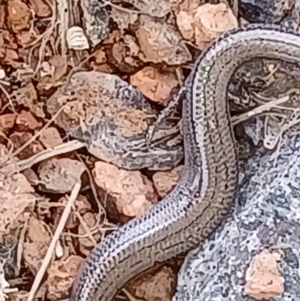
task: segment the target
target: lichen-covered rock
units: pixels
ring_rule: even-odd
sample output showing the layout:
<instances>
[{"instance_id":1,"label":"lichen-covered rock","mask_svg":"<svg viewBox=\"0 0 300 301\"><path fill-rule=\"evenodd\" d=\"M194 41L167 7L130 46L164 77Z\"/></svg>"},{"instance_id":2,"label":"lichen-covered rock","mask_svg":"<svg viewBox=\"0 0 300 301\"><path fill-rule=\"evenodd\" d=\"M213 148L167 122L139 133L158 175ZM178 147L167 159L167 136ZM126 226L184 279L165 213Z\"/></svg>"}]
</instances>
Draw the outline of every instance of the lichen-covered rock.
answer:
<instances>
[{"instance_id":1,"label":"lichen-covered rock","mask_svg":"<svg viewBox=\"0 0 300 301\"><path fill-rule=\"evenodd\" d=\"M255 300L245 294L246 272L254 256L260 253L265 249L281 251L283 257L279 263L279 274L284 280L284 291L282 295L275 296L270 300L283 301L292 301L300 300L300 271L299 267L300 249L300 135L299 127L291 130L284 135L277 149L273 152L269 151L263 155L262 149L257 149L255 155L240 167L240 176L238 192L235 201L235 208L228 219L204 245L193 251L188 255L182 267L179 275L177 292L172 301L216 301L223 300L246 301Z\"/></svg>"},{"instance_id":2,"label":"lichen-covered rock","mask_svg":"<svg viewBox=\"0 0 300 301\"><path fill-rule=\"evenodd\" d=\"M283 22L292 12L293 7L297 1L295 0L284 1L270 0L238 0L239 7L239 11L242 17L246 19L248 22L255 23L274 23Z\"/></svg>"}]
</instances>

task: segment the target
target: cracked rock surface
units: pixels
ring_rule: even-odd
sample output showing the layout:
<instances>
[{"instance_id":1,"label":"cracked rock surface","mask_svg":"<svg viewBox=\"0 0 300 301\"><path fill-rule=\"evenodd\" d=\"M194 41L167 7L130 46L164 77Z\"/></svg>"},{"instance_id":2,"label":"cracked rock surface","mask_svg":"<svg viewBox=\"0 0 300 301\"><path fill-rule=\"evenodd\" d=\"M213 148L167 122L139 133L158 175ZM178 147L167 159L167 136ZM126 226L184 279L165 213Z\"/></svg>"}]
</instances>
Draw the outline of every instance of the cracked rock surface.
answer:
<instances>
[{"instance_id":1,"label":"cracked rock surface","mask_svg":"<svg viewBox=\"0 0 300 301\"><path fill-rule=\"evenodd\" d=\"M299 267L300 249L300 137L299 128L294 127L283 135L280 144L274 152L257 149L254 155L243 164L240 164L239 179L239 185L234 208L229 217L208 241L197 249L189 253L183 264L179 274L177 292L172 301L215 301L223 300L246 301L255 300L245 294L246 272L253 257L265 249L281 251L284 255L278 266L280 275L283 279L284 285L284 293L271 299L275 301L292 301L300 300L300 271Z\"/></svg>"}]
</instances>

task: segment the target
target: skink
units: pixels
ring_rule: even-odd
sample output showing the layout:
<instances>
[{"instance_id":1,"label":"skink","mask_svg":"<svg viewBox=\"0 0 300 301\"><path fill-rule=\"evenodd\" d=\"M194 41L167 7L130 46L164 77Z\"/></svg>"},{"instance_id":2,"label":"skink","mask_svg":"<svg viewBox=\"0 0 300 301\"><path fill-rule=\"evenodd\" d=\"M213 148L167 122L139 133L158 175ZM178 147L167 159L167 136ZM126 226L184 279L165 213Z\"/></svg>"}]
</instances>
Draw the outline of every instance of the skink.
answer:
<instances>
[{"instance_id":1,"label":"skink","mask_svg":"<svg viewBox=\"0 0 300 301\"><path fill-rule=\"evenodd\" d=\"M71 301L90 301L94 300L107 301L112 300L116 293L133 277L152 266L157 262L161 262L197 247L202 242L209 237L225 218L233 202L237 185L238 172L236 151L234 145L234 137L230 121L227 99L228 84L235 71L244 63L256 58L277 59L300 65L300 36L296 33L286 32L278 26L270 25L248 25L230 31L224 34L202 53L195 63L186 87L186 98L183 104L182 115L185 156L184 168L177 185L164 199L141 216L137 217L119 228L104 238L86 258L80 269L71 294Z\"/></svg>"}]
</instances>

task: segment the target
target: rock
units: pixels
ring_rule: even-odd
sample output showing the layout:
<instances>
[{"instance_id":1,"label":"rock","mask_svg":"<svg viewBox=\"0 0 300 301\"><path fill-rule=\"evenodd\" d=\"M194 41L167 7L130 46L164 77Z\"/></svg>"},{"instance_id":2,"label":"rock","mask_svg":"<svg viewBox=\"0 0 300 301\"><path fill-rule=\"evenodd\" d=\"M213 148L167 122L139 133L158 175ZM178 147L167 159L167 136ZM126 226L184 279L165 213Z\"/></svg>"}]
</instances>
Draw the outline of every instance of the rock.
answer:
<instances>
[{"instance_id":1,"label":"rock","mask_svg":"<svg viewBox=\"0 0 300 301\"><path fill-rule=\"evenodd\" d=\"M244 301L254 300L245 294L246 272L253 258L265 249L279 251L284 255L279 265L279 273L284 282L284 291L282 295L271 299L278 301L287 301L300 300L300 271L299 267L300 249L300 164L300 132L294 127L283 135L281 141L274 152L269 151L263 155L263 149L257 149L252 157L240 167L239 187L235 201L235 208L227 220L204 245L189 253L183 264L179 274L177 292L172 301L209 301L225 300Z\"/></svg>"}]
</instances>

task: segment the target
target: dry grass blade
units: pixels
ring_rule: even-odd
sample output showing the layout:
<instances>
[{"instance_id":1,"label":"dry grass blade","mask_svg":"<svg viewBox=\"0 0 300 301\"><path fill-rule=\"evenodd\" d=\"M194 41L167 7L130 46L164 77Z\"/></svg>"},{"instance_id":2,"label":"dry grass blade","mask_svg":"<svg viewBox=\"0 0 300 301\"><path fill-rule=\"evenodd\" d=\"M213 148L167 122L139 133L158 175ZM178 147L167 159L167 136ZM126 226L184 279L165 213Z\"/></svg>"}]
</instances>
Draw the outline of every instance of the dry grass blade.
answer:
<instances>
[{"instance_id":1,"label":"dry grass blade","mask_svg":"<svg viewBox=\"0 0 300 301\"><path fill-rule=\"evenodd\" d=\"M23 145L13 153L11 155L8 160L5 161L1 164L7 163L7 162L15 157L21 152L34 141L39 137L44 130L48 128L53 121L57 118L64 108L64 106L62 106L56 113L45 125L42 129L38 132L29 140Z\"/></svg>"},{"instance_id":2,"label":"dry grass blade","mask_svg":"<svg viewBox=\"0 0 300 301\"><path fill-rule=\"evenodd\" d=\"M246 120L251 117L262 113L270 110L278 105L288 101L289 100L289 96L285 96L278 99L274 100L273 100L268 103L261 105L250 111L231 118L231 121L233 125L235 125L241 122Z\"/></svg>"},{"instance_id":3,"label":"dry grass blade","mask_svg":"<svg viewBox=\"0 0 300 301\"><path fill-rule=\"evenodd\" d=\"M38 272L35 278L28 297L27 301L32 301L38 288L45 273L47 267L50 261L56 244L65 226L67 220L69 216L73 205L79 193L81 187L81 183L77 182L74 186L65 208L62 215L52 239L52 240L47 251L46 255Z\"/></svg>"},{"instance_id":4,"label":"dry grass blade","mask_svg":"<svg viewBox=\"0 0 300 301\"><path fill-rule=\"evenodd\" d=\"M55 156L73 151L81 148L85 146L85 144L78 141L74 140L54 147L46 149L42 152L38 153L31 157L5 166L5 167L0 170L0 172L6 175L10 176L15 173L20 172L24 170L29 168L35 164Z\"/></svg>"}]
</instances>

